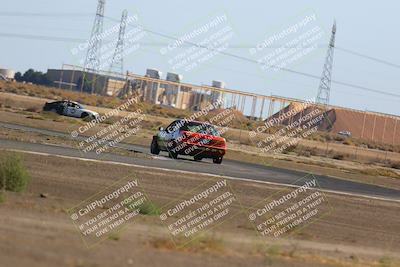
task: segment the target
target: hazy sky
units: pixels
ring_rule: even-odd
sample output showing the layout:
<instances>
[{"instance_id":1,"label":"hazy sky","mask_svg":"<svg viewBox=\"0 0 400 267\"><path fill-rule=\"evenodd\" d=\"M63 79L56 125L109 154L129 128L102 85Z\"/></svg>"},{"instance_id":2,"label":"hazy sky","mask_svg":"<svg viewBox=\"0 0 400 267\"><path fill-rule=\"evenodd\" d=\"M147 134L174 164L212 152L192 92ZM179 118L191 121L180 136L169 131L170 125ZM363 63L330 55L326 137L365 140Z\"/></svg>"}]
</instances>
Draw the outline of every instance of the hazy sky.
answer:
<instances>
[{"instance_id":1,"label":"hazy sky","mask_svg":"<svg viewBox=\"0 0 400 267\"><path fill-rule=\"evenodd\" d=\"M312 22L301 30L309 30L317 26L324 33L316 39L317 48L297 60L287 63L286 68L318 76L321 75L333 20L337 21L336 44L338 48L343 48L400 65L399 41L400 5L398 1L243 1L226 0L180 1L158 1L107 0L105 11L107 17L119 19L123 9L127 9L130 16L137 16L137 20L127 28L134 30L133 24L139 24L149 30L177 37L196 32L201 26L208 25L217 18L224 18L223 22L213 28L214 33L223 33L224 27L228 26L230 35L226 32L216 39L229 46L223 51L256 61L265 56L270 55L280 47L300 36L300 31L275 42L269 47L252 55L250 49L308 17L315 16ZM2 0L0 14L0 66L22 71L31 68L45 71L49 68L60 68L62 63L77 64L84 57L85 51L74 55L71 51L90 36L97 0L71 0L67 1L47 0ZM181 73L185 82L200 84L210 84L212 80L224 80L229 88L269 95L276 95L304 99L316 97L319 80L282 71L264 70L260 64L222 55L215 55L201 63L198 67L188 70L176 70L170 61L184 55L190 47L185 46L177 47L165 54L159 51L171 48L172 41L148 32L137 42L141 45L125 57L125 69L143 75L147 67L161 70L164 75L169 71ZM333 79L399 95L400 69L353 55L336 49L334 57ZM400 115L398 106L400 98L366 91L332 83L331 104ZM198 35L188 40L195 42L206 42L212 31L207 34ZM28 38L28 35L67 38L57 41L44 38L39 40ZM105 19L104 28L109 30L116 24L110 19ZM104 42L107 43L118 38L116 33L107 37ZM5 35L11 33L25 36L27 38L18 38Z\"/></svg>"}]
</instances>

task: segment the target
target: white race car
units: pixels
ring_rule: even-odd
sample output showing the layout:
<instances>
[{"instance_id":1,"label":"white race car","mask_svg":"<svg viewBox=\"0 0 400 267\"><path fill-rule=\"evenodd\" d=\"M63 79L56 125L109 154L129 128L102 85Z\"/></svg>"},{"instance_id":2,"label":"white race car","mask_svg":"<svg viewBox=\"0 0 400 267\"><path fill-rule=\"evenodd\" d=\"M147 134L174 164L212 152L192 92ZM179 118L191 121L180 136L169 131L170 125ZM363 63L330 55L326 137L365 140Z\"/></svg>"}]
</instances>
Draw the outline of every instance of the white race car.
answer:
<instances>
[{"instance_id":1,"label":"white race car","mask_svg":"<svg viewBox=\"0 0 400 267\"><path fill-rule=\"evenodd\" d=\"M339 131L338 134L339 135L346 137L351 137L352 135L350 131Z\"/></svg>"},{"instance_id":2,"label":"white race car","mask_svg":"<svg viewBox=\"0 0 400 267\"><path fill-rule=\"evenodd\" d=\"M90 117L91 118L98 118L99 114L96 112L86 109L80 104L76 102L67 100L62 100L64 101L46 102L46 103L43 108L43 111L47 111L56 112L57 114L71 117L82 118Z\"/></svg>"}]
</instances>

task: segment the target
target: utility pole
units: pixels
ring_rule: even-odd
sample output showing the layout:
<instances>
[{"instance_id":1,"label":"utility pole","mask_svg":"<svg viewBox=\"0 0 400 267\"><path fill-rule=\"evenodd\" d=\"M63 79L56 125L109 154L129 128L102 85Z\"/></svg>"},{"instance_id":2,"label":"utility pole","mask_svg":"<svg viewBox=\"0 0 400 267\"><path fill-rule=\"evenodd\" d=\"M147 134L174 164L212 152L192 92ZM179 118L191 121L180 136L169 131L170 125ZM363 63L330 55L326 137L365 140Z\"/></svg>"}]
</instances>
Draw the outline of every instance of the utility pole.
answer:
<instances>
[{"instance_id":1,"label":"utility pole","mask_svg":"<svg viewBox=\"0 0 400 267\"><path fill-rule=\"evenodd\" d=\"M85 69L91 69L95 72L99 71L100 63L100 53L102 44L102 40L104 15L105 4L106 0L99 0L98 3L95 19L92 30L90 39L89 41L87 53L84 65Z\"/></svg>"},{"instance_id":2,"label":"utility pole","mask_svg":"<svg viewBox=\"0 0 400 267\"><path fill-rule=\"evenodd\" d=\"M325 105L325 106L329 105L330 98L331 80L333 64L334 49L335 43L336 27L336 23L335 21L332 28L332 32L331 37L325 62L320 83L317 97L316 102L319 104Z\"/></svg>"},{"instance_id":3,"label":"utility pole","mask_svg":"<svg viewBox=\"0 0 400 267\"><path fill-rule=\"evenodd\" d=\"M123 60L124 46L124 42L125 34L127 23L128 11L124 10L122 14L119 31L119 35L115 50L110 65L110 72L113 71L122 74L124 73Z\"/></svg>"}]
</instances>

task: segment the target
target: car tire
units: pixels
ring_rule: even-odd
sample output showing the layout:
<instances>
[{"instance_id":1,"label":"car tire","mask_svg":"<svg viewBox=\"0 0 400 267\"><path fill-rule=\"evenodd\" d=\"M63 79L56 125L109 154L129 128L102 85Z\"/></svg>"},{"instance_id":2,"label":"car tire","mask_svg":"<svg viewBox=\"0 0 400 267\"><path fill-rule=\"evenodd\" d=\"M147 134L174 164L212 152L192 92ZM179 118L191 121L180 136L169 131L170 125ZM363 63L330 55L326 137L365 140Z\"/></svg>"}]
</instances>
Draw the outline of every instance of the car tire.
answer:
<instances>
[{"instance_id":1,"label":"car tire","mask_svg":"<svg viewBox=\"0 0 400 267\"><path fill-rule=\"evenodd\" d=\"M217 164L221 164L223 159L223 157L216 157L218 158L213 158L213 163Z\"/></svg>"},{"instance_id":2,"label":"car tire","mask_svg":"<svg viewBox=\"0 0 400 267\"><path fill-rule=\"evenodd\" d=\"M153 139L151 143L150 150L151 154L158 155L159 155L160 151L157 141L155 137L153 137Z\"/></svg>"},{"instance_id":3,"label":"car tire","mask_svg":"<svg viewBox=\"0 0 400 267\"><path fill-rule=\"evenodd\" d=\"M85 112L81 114L81 118L85 118L89 116L89 114Z\"/></svg>"}]
</instances>

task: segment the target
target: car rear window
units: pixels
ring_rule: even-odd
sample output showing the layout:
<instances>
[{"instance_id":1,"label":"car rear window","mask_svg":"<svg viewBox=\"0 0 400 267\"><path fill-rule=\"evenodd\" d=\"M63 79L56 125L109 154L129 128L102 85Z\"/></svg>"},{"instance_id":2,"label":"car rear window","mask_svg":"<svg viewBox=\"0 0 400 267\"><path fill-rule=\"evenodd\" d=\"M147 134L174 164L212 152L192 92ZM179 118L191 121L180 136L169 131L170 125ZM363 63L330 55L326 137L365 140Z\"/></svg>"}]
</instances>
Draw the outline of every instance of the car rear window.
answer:
<instances>
[{"instance_id":1,"label":"car rear window","mask_svg":"<svg viewBox=\"0 0 400 267\"><path fill-rule=\"evenodd\" d=\"M216 129L216 128L211 125L207 124L204 124L196 122L188 122L190 123L185 123L180 129L180 130L193 132L198 133L206 134L216 136L220 136L219 132Z\"/></svg>"}]
</instances>

